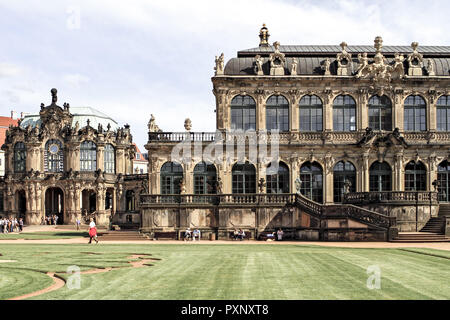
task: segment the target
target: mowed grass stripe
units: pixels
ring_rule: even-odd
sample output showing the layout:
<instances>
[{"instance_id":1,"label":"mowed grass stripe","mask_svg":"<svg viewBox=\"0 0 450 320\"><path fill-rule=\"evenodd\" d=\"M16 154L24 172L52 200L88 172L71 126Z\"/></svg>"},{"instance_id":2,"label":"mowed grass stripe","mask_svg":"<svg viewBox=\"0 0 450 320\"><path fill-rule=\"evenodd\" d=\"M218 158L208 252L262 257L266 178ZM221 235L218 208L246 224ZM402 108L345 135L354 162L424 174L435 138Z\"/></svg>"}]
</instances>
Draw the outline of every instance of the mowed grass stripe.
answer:
<instances>
[{"instance_id":1,"label":"mowed grass stripe","mask_svg":"<svg viewBox=\"0 0 450 320\"><path fill-rule=\"evenodd\" d=\"M18 275L27 275L28 282L0 282L0 297L6 298L42 289L51 284L50 279L44 274L19 268L32 268L38 270L64 272L69 265L82 265L82 270L98 267L122 267L105 273L81 275L81 290L70 290L66 287L31 299L263 299L450 299L450 290L448 286L450 259L394 249L360 249L289 245L201 245L183 243L178 245L122 245L102 244L97 246L79 245L4 245L1 259L13 259L19 262L0 264L0 272L12 272ZM151 262L153 267L131 268L127 257L134 253L146 253L163 260ZM381 269L381 290L369 290L366 285L368 276L366 272L368 265L378 265ZM439 253L442 251L421 249L425 252Z\"/></svg>"}]
</instances>

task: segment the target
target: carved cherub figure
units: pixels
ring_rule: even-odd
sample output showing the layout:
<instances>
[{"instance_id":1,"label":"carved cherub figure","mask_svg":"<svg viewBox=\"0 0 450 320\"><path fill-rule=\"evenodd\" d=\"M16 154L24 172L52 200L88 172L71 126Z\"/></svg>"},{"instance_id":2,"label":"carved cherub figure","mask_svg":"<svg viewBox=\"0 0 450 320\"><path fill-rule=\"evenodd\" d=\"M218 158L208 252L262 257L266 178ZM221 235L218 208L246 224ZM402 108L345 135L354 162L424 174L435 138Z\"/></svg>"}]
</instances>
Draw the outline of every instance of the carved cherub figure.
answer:
<instances>
[{"instance_id":1,"label":"carved cherub figure","mask_svg":"<svg viewBox=\"0 0 450 320\"><path fill-rule=\"evenodd\" d=\"M326 58L323 64L324 75L328 75L332 74L330 72L331 61L330 58Z\"/></svg>"},{"instance_id":2,"label":"carved cherub figure","mask_svg":"<svg viewBox=\"0 0 450 320\"><path fill-rule=\"evenodd\" d=\"M367 54L366 52L361 55L361 53L359 53L357 57L358 57L359 65L356 75L357 79L361 77L363 72L366 71L367 73L368 69L368 59Z\"/></svg>"},{"instance_id":3,"label":"carved cherub figure","mask_svg":"<svg viewBox=\"0 0 450 320\"><path fill-rule=\"evenodd\" d=\"M427 62L427 71L429 76L433 76L435 75L435 71L434 66L432 59L428 59Z\"/></svg>"}]
</instances>

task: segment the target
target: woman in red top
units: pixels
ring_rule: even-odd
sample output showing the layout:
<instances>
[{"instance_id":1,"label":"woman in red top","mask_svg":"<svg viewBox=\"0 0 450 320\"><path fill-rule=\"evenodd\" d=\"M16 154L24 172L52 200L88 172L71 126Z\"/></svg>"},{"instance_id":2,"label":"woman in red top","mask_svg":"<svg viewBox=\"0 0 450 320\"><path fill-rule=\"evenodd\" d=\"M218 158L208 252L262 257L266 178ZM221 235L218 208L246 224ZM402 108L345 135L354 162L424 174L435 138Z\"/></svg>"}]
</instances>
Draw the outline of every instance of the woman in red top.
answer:
<instances>
[{"instance_id":1,"label":"woman in red top","mask_svg":"<svg viewBox=\"0 0 450 320\"><path fill-rule=\"evenodd\" d=\"M91 244L93 238L98 244L97 234L97 231L95 223L91 217L90 220L89 229L89 233L90 239L89 244Z\"/></svg>"}]
</instances>

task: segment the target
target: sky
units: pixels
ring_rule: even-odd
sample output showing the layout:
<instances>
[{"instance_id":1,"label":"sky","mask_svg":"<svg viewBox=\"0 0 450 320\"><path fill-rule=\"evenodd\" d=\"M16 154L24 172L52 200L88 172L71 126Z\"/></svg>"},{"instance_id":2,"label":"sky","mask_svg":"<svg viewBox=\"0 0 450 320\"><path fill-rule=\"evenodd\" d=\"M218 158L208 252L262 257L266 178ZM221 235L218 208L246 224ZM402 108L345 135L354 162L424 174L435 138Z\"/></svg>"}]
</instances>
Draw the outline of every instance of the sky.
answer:
<instances>
[{"instance_id":1,"label":"sky","mask_svg":"<svg viewBox=\"0 0 450 320\"><path fill-rule=\"evenodd\" d=\"M350 45L373 45L374 38L379 35L383 37L384 45L409 45L416 40L421 45L450 45L448 12L450 5L449 1L397 1L355 1L351 0L333 1L216 0L129 0L125 1L105 0L70 1L60 0L0 0L0 115L9 116L11 111L38 113L42 101L46 106L51 102L50 88L58 88L58 105L68 102L72 106L89 106L109 115L121 125L130 124L134 140L142 151L147 139L147 124L152 113L163 131L183 131L184 118L192 119L192 131L215 131L215 104L211 79L214 73L214 58L223 52L226 60L236 56L237 51L258 46L260 26L265 22L270 32L270 42L278 41L285 45L337 45L343 41Z\"/></svg>"}]
</instances>

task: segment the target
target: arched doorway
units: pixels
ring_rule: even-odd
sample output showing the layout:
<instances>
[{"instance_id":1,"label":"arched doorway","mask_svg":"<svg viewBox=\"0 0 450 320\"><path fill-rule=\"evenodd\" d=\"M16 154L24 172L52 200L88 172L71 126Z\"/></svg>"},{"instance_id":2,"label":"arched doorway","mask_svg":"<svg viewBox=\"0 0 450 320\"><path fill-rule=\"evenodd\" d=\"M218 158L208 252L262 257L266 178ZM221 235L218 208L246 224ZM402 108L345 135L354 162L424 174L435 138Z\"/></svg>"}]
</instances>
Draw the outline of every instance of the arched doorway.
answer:
<instances>
[{"instance_id":1,"label":"arched doorway","mask_svg":"<svg viewBox=\"0 0 450 320\"><path fill-rule=\"evenodd\" d=\"M64 193L60 188L56 187L51 187L46 190L45 195L45 216L52 216L56 215L58 217L57 222L59 224L64 224Z\"/></svg>"},{"instance_id":2,"label":"arched doorway","mask_svg":"<svg viewBox=\"0 0 450 320\"><path fill-rule=\"evenodd\" d=\"M96 193L94 190L86 189L82 191L82 213L85 214L90 214L95 212L97 203L96 202Z\"/></svg>"},{"instance_id":3,"label":"arched doorway","mask_svg":"<svg viewBox=\"0 0 450 320\"><path fill-rule=\"evenodd\" d=\"M348 186L348 192L356 192L356 170L354 166L351 162L345 161L340 161L333 167L333 199L335 203L342 202L346 187L346 183Z\"/></svg>"},{"instance_id":4,"label":"arched doorway","mask_svg":"<svg viewBox=\"0 0 450 320\"><path fill-rule=\"evenodd\" d=\"M271 164L268 165L266 172L266 193L289 193L289 169L287 165L283 162L279 162L278 168L275 172L275 168L272 168Z\"/></svg>"},{"instance_id":5,"label":"arched doorway","mask_svg":"<svg viewBox=\"0 0 450 320\"><path fill-rule=\"evenodd\" d=\"M369 186L370 192L375 192L392 191L392 172L391 168L387 162L381 162L376 161L370 166L369 171Z\"/></svg>"},{"instance_id":6,"label":"arched doorway","mask_svg":"<svg viewBox=\"0 0 450 320\"><path fill-rule=\"evenodd\" d=\"M426 191L426 168L424 164L420 161L416 162L411 160L405 167L405 191Z\"/></svg>"},{"instance_id":7,"label":"arched doorway","mask_svg":"<svg viewBox=\"0 0 450 320\"><path fill-rule=\"evenodd\" d=\"M438 191L439 197L439 201L442 202L450 202L450 193L449 195L450 187L450 163L446 160L445 160L438 165L438 172L437 179L439 182Z\"/></svg>"},{"instance_id":8,"label":"arched doorway","mask_svg":"<svg viewBox=\"0 0 450 320\"><path fill-rule=\"evenodd\" d=\"M26 195L24 190L18 190L16 193L16 206L19 217L17 218L23 218L25 221L26 205Z\"/></svg>"},{"instance_id":9,"label":"arched doorway","mask_svg":"<svg viewBox=\"0 0 450 320\"><path fill-rule=\"evenodd\" d=\"M301 166L300 171L300 177L301 185L300 190L302 195L316 202L321 203L323 202L323 181L322 168L319 163L315 162L306 162Z\"/></svg>"}]
</instances>

